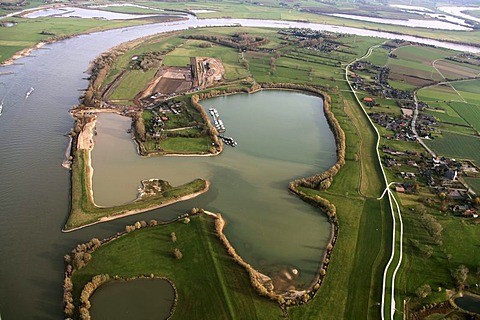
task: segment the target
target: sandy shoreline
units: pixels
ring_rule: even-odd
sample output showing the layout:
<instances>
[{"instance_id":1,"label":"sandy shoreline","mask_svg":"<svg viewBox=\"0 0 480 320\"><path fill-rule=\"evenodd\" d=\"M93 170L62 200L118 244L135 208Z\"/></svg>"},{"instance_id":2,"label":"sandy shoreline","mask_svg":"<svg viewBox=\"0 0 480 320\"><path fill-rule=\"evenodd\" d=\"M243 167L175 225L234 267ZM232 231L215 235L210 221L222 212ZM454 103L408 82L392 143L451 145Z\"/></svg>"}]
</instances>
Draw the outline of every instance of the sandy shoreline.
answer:
<instances>
[{"instance_id":1,"label":"sandy shoreline","mask_svg":"<svg viewBox=\"0 0 480 320\"><path fill-rule=\"evenodd\" d=\"M35 46L28 48L23 49L17 52L11 57L3 62L0 63L0 65L5 66L14 64L15 60L20 59L20 58L29 56L34 50L39 49L45 45L53 42L49 42L43 41L45 42L40 42L35 45Z\"/></svg>"}]
</instances>

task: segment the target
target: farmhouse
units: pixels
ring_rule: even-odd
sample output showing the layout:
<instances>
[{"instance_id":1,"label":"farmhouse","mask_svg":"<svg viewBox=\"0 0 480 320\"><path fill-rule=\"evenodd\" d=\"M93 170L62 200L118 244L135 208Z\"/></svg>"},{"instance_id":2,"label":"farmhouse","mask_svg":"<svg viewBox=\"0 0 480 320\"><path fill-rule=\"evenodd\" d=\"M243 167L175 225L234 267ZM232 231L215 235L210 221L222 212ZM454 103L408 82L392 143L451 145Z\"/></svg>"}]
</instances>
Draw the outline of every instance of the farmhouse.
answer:
<instances>
[{"instance_id":1,"label":"farmhouse","mask_svg":"<svg viewBox=\"0 0 480 320\"><path fill-rule=\"evenodd\" d=\"M373 98L369 97L365 97L363 100L364 104L369 107L370 107L374 106L376 102L375 101Z\"/></svg>"}]
</instances>

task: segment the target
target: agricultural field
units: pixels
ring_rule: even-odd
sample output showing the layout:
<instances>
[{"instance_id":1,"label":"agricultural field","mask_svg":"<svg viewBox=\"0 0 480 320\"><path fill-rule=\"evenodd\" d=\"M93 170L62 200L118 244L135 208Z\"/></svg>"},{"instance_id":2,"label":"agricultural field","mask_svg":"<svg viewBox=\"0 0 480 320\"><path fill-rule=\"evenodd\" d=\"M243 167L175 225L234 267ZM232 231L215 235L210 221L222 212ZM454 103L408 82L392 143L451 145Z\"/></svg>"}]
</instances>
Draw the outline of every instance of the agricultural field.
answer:
<instances>
[{"instance_id":1,"label":"agricultural field","mask_svg":"<svg viewBox=\"0 0 480 320\"><path fill-rule=\"evenodd\" d=\"M390 74L389 78L393 81L400 81L417 87L421 87L427 85L443 80L444 78L435 68L433 64L436 60L445 58L454 54L451 50L420 46L404 46L391 51L397 57L389 57L387 65L390 69Z\"/></svg>"},{"instance_id":2,"label":"agricultural field","mask_svg":"<svg viewBox=\"0 0 480 320\"><path fill-rule=\"evenodd\" d=\"M466 177L464 179L469 186L470 187L475 190L476 193L480 193L480 178L474 178Z\"/></svg>"},{"instance_id":3,"label":"agricultural field","mask_svg":"<svg viewBox=\"0 0 480 320\"><path fill-rule=\"evenodd\" d=\"M434 103L429 102L430 108L424 111L424 112L433 116L441 122L444 123L448 123L458 125L467 126L470 125L466 122L464 117L461 117L451 105L455 103L451 102L449 103L443 102L432 102Z\"/></svg>"},{"instance_id":4,"label":"agricultural field","mask_svg":"<svg viewBox=\"0 0 480 320\"><path fill-rule=\"evenodd\" d=\"M132 70L125 75L109 97L110 100L132 100L139 92L143 90L147 83L152 79L156 72L156 70L142 71L144 70Z\"/></svg>"},{"instance_id":5,"label":"agricultural field","mask_svg":"<svg viewBox=\"0 0 480 320\"><path fill-rule=\"evenodd\" d=\"M444 78L449 79L467 78L479 76L480 72L480 66L452 61L448 60L438 60L434 62L435 68L441 73Z\"/></svg>"},{"instance_id":6,"label":"agricultural field","mask_svg":"<svg viewBox=\"0 0 480 320\"><path fill-rule=\"evenodd\" d=\"M446 84L442 84L420 89L418 92L418 96L419 100L427 103L444 102L463 102L462 98L450 85Z\"/></svg>"},{"instance_id":7,"label":"agricultural field","mask_svg":"<svg viewBox=\"0 0 480 320\"><path fill-rule=\"evenodd\" d=\"M459 94L465 102L480 105L480 97L478 93L479 93L480 83L480 79L476 79L478 80L460 81L452 83L453 87L457 90Z\"/></svg>"},{"instance_id":8,"label":"agricultural field","mask_svg":"<svg viewBox=\"0 0 480 320\"><path fill-rule=\"evenodd\" d=\"M478 132L480 132L480 104L472 104L460 102L452 102L448 104L467 122Z\"/></svg>"},{"instance_id":9,"label":"agricultural field","mask_svg":"<svg viewBox=\"0 0 480 320\"><path fill-rule=\"evenodd\" d=\"M479 137L460 134L449 132L443 132L441 136L437 137L433 140L425 140L425 143L437 153L437 154L447 156L452 158L467 159L474 161L478 166L480 163L480 152L477 151L480 150L480 139Z\"/></svg>"}]
</instances>

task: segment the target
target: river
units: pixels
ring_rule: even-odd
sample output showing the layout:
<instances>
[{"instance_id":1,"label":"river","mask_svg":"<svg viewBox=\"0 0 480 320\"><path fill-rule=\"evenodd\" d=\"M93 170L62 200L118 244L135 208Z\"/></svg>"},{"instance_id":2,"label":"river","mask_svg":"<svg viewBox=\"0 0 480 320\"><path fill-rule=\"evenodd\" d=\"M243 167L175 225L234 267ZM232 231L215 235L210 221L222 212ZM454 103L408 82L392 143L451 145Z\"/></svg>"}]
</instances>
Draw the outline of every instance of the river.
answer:
<instances>
[{"instance_id":1,"label":"river","mask_svg":"<svg viewBox=\"0 0 480 320\"><path fill-rule=\"evenodd\" d=\"M103 238L123 229L124 225L136 221L138 217L129 217L66 234L60 232L69 211L69 172L61 167L68 141L64 134L72 128L73 121L68 112L71 106L78 103L79 90L86 88L87 84L85 71L90 61L100 53L122 42L154 33L212 25L231 25L237 23L253 26L263 26L281 28L292 26L317 28L323 30L392 38L404 38L413 41L417 40L460 50L479 52L480 48L438 42L407 36L351 28L295 22L277 21L216 19L212 20L197 20L191 17L188 21L133 27L84 35L49 45L34 51L32 56L17 60L17 65L0 67L0 97L4 98L3 114L0 118L0 213L2 220L0 227L0 252L2 259L0 266L0 313L3 319L62 319L62 299L63 255L79 243L94 237ZM168 212L179 214L198 204L197 199L168 207ZM160 211L156 210L142 215L143 220L157 218ZM26 92L32 87L36 89L26 100Z\"/></svg>"}]
</instances>

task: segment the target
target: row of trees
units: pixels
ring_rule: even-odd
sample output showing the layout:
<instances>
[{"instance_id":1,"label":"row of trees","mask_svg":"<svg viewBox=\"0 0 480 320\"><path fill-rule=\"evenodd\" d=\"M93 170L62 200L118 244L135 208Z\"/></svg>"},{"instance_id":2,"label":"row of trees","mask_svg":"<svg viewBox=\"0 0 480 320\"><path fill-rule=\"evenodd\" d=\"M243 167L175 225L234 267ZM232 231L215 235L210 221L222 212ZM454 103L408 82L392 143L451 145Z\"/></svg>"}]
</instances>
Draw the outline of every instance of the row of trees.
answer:
<instances>
[{"instance_id":1,"label":"row of trees","mask_svg":"<svg viewBox=\"0 0 480 320\"><path fill-rule=\"evenodd\" d=\"M216 153L221 151L221 147L222 143L220 139L218 139L218 132L215 127L213 127L205 110L203 106L199 103L200 99L201 99L199 95L196 94L191 97L191 103L194 107L201 115L202 119L205 124L206 128L207 126L208 133L214 143L214 146L210 149L211 153Z\"/></svg>"},{"instance_id":2,"label":"row of trees","mask_svg":"<svg viewBox=\"0 0 480 320\"><path fill-rule=\"evenodd\" d=\"M268 43L268 38L257 36L253 36L247 33L237 33L230 37L229 36L207 35L193 35L183 36L187 39L191 39L202 40L212 42L229 47L241 50L256 50L257 47Z\"/></svg>"}]
</instances>

